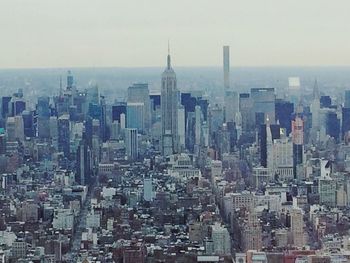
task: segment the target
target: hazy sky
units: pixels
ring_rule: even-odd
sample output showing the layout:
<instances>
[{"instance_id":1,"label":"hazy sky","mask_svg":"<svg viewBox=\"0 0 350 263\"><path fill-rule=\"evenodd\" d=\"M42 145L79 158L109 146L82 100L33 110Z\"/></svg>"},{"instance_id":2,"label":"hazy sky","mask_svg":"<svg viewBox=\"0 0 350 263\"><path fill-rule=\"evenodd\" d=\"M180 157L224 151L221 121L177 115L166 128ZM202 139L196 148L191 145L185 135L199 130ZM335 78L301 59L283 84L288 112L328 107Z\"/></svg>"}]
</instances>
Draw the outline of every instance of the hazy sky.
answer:
<instances>
[{"instance_id":1,"label":"hazy sky","mask_svg":"<svg viewBox=\"0 0 350 263\"><path fill-rule=\"evenodd\" d=\"M174 66L209 66L222 65L222 46L226 44L231 46L231 66L292 65L350 65L350 0L174 0L170 1L166 0L0 0L0 68L25 67L72 67L123 66L127 67L140 66L162 66L166 64L167 42L169 38Z\"/></svg>"}]
</instances>

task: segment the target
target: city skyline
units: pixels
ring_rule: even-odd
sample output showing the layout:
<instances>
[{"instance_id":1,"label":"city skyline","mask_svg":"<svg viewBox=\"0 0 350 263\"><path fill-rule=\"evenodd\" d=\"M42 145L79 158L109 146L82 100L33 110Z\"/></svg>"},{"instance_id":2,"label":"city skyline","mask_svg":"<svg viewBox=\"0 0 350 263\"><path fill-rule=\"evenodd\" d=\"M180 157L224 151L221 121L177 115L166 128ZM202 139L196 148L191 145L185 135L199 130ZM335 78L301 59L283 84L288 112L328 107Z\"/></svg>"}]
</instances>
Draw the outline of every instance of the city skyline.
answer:
<instances>
[{"instance_id":1,"label":"city skyline","mask_svg":"<svg viewBox=\"0 0 350 263\"><path fill-rule=\"evenodd\" d=\"M72 2L55 0L48 2L41 0L35 0L25 3L21 1L4 1L5 7L0 10L0 28L2 32L2 42L0 68L93 67L147 67L162 66L164 62L163 58L167 47L166 42L170 39L175 66L222 66L221 50L223 45L229 45L231 49L232 66L310 66L335 65L340 66L349 65L350 54L349 49L350 38L342 32L348 32L350 23L347 14L350 4L346 1L338 1L336 5L327 1L284 1L270 0L262 2L240 1L222 1L219 5L211 1L201 1L200 7L196 1L188 2L183 0L171 5L170 11L168 1L130 1L126 3L118 1L87 2L79 0Z\"/></svg>"},{"instance_id":2,"label":"city skyline","mask_svg":"<svg viewBox=\"0 0 350 263\"><path fill-rule=\"evenodd\" d=\"M348 12L350 5L344 1L329 3L324 0L284 0L179 1L157 0L104 1L62 0L11 0L0 11L0 30L2 37L0 52L0 263L201 263L350 263L350 69L349 62Z\"/></svg>"}]
</instances>

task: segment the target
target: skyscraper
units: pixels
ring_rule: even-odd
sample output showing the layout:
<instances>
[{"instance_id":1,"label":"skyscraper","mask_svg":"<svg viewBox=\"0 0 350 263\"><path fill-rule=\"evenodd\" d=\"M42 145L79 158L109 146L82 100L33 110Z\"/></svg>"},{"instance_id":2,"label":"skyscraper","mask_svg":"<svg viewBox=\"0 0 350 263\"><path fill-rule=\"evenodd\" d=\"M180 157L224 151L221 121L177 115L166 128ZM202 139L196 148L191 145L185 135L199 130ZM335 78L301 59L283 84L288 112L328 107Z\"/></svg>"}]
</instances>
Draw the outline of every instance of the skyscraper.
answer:
<instances>
[{"instance_id":1,"label":"skyscraper","mask_svg":"<svg viewBox=\"0 0 350 263\"><path fill-rule=\"evenodd\" d=\"M350 108L343 108L342 111L342 139L344 138L345 132L346 134L349 130L350 132Z\"/></svg>"},{"instance_id":2,"label":"skyscraper","mask_svg":"<svg viewBox=\"0 0 350 263\"><path fill-rule=\"evenodd\" d=\"M303 118L297 115L293 121L292 122L292 131L293 151L293 163L294 175L296 179L298 175L298 166L302 164L303 162L303 154L304 134L304 123Z\"/></svg>"},{"instance_id":3,"label":"skyscraper","mask_svg":"<svg viewBox=\"0 0 350 263\"><path fill-rule=\"evenodd\" d=\"M224 103L225 105L225 122L231 122L229 121L235 122L237 116L236 116L239 111L239 104L238 93L232 90L225 89Z\"/></svg>"},{"instance_id":4,"label":"skyscraper","mask_svg":"<svg viewBox=\"0 0 350 263\"><path fill-rule=\"evenodd\" d=\"M70 70L67 72L67 90L71 90L73 88L74 82L74 78Z\"/></svg>"},{"instance_id":5,"label":"skyscraper","mask_svg":"<svg viewBox=\"0 0 350 263\"><path fill-rule=\"evenodd\" d=\"M38 136L41 138L49 138L50 136L49 120L50 118L49 98L49 97L44 96L38 98L37 109L37 120L38 132Z\"/></svg>"},{"instance_id":6,"label":"skyscraper","mask_svg":"<svg viewBox=\"0 0 350 263\"><path fill-rule=\"evenodd\" d=\"M144 130L147 131L150 129L151 125L151 103L149 93L148 84L146 83L137 83L135 84L134 84L128 88L128 96L127 100L128 104L131 103L143 103L144 107L143 112L143 118L142 123L143 121Z\"/></svg>"},{"instance_id":7,"label":"skyscraper","mask_svg":"<svg viewBox=\"0 0 350 263\"><path fill-rule=\"evenodd\" d=\"M183 106L180 106L178 109L178 127L179 145L179 149L184 149L185 147L185 139L186 135L185 124L185 110Z\"/></svg>"},{"instance_id":8,"label":"skyscraper","mask_svg":"<svg viewBox=\"0 0 350 263\"><path fill-rule=\"evenodd\" d=\"M137 160L138 154L138 144L137 133L137 129L133 128L129 128L127 129L126 130L125 140L126 150L126 154L128 159L133 161Z\"/></svg>"},{"instance_id":9,"label":"skyscraper","mask_svg":"<svg viewBox=\"0 0 350 263\"><path fill-rule=\"evenodd\" d=\"M89 183L92 171L92 167L91 160L92 160L91 151L85 140L83 140L85 139L81 140L78 147L76 161L77 159L76 168L76 173L75 178L77 183L83 185Z\"/></svg>"},{"instance_id":10,"label":"skyscraper","mask_svg":"<svg viewBox=\"0 0 350 263\"><path fill-rule=\"evenodd\" d=\"M113 105L112 108L112 121L116 121L117 120L120 124L121 120L120 116L122 113L126 114L126 103L124 102L120 102L118 103L116 104L118 105Z\"/></svg>"},{"instance_id":11,"label":"skyscraper","mask_svg":"<svg viewBox=\"0 0 350 263\"><path fill-rule=\"evenodd\" d=\"M31 111L26 110L22 112L23 123L24 129L24 136L27 137L35 137L35 130L34 121L33 112Z\"/></svg>"},{"instance_id":12,"label":"skyscraper","mask_svg":"<svg viewBox=\"0 0 350 263\"><path fill-rule=\"evenodd\" d=\"M69 116L68 114L64 114L58 118L58 150L62 152L63 152L65 157L69 158L70 154L70 125Z\"/></svg>"},{"instance_id":13,"label":"skyscraper","mask_svg":"<svg viewBox=\"0 0 350 263\"><path fill-rule=\"evenodd\" d=\"M145 130L145 120L144 116L146 111L145 108L144 103L138 102L128 102L127 105L127 112L126 116L127 118L126 125L127 123L127 128L135 128L139 130L137 131L144 132Z\"/></svg>"},{"instance_id":14,"label":"skyscraper","mask_svg":"<svg viewBox=\"0 0 350 263\"><path fill-rule=\"evenodd\" d=\"M350 90L345 90L345 96L344 107L346 108L350 108Z\"/></svg>"},{"instance_id":15,"label":"skyscraper","mask_svg":"<svg viewBox=\"0 0 350 263\"><path fill-rule=\"evenodd\" d=\"M279 122L281 127L286 129L287 134L288 136L291 132L292 115L294 111L294 104L288 101L286 101L279 99L280 100L276 100L275 109L275 118L277 123L277 121Z\"/></svg>"},{"instance_id":16,"label":"skyscraper","mask_svg":"<svg viewBox=\"0 0 350 263\"><path fill-rule=\"evenodd\" d=\"M197 105L195 108L195 143L196 145L200 145L201 141L201 110L200 106Z\"/></svg>"},{"instance_id":17,"label":"skyscraper","mask_svg":"<svg viewBox=\"0 0 350 263\"><path fill-rule=\"evenodd\" d=\"M319 118L320 104L320 96L318 88L317 80L315 80L315 82L313 92L313 100L311 104L312 122L312 127L313 131L317 132L319 130L320 122Z\"/></svg>"},{"instance_id":18,"label":"skyscraper","mask_svg":"<svg viewBox=\"0 0 350 263\"><path fill-rule=\"evenodd\" d=\"M263 116L263 120L269 119L270 123L275 123L275 92L274 88L252 88L251 91L251 96L253 103L253 111L255 114L255 120L257 125L258 123L259 125L257 116L261 115L262 118Z\"/></svg>"},{"instance_id":19,"label":"skyscraper","mask_svg":"<svg viewBox=\"0 0 350 263\"><path fill-rule=\"evenodd\" d=\"M177 127L178 123L177 119L178 117L178 95L176 75L174 71L171 66L171 61L170 54L168 54L167 59L167 66L165 70L162 75L161 92L162 126L162 154L165 156L170 155L178 151L178 131Z\"/></svg>"},{"instance_id":20,"label":"skyscraper","mask_svg":"<svg viewBox=\"0 0 350 263\"><path fill-rule=\"evenodd\" d=\"M225 90L229 89L230 85L230 77L229 73L230 67L230 59L229 46L223 46L223 60L224 78L224 86Z\"/></svg>"},{"instance_id":21,"label":"skyscraper","mask_svg":"<svg viewBox=\"0 0 350 263\"><path fill-rule=\"evenodd\" d=\"M303 225L304 225L303 221L303 217L302 210L298 208L293 208L293 209L291 212L291 231L292 235L293 243L295 246L302 247L304 244L304 236Z\"/></svg>"}]
</instances>

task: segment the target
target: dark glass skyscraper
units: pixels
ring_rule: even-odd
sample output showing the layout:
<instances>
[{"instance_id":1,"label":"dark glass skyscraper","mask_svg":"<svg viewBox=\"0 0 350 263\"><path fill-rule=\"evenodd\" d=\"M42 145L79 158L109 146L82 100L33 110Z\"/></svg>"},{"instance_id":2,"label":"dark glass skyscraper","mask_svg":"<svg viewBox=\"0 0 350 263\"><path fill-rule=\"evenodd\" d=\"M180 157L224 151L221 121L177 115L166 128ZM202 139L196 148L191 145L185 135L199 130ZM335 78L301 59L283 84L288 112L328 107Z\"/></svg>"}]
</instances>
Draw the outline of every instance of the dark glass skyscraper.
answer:
<instances>
[{"instance_id":1,"label":"dark glass skyscraper","mask_svg":"<svg viewBox=\"0 0 350 263\"><path fill-rule=\"evenodd\" d=\"M38 136L41 138L49 138L50 136L49 120L51 113L50 115L49 101L49 97L40 97L38 98L37 109L37 114L38 132Z\"/></svg>"},{"instance_id":2,"label":"dark glass skyscraper","mask_svg":"<svg viewBox=\"0 0 350 263\"><path fill-rule=\"evenodd\" d=\"M337 116L337 113L333 112L328 112L326 119L326 134L332 137L337 141L339 140L340 130L340 121Z\"/></svg>"},{"instance_id":3,"label":"dark glass skyscraper","mask_svg":"<svg viewBox=\"0 0 350 263\"><path fill-rule=\"evenodd\" d=\"M112 108L112 121L118 121L120 124L120 116L121 114L125 114L126 116L126 103L122 102L120 103L117 104L119 105L113 105Z\"/></svg>"},{"instance_id":4,"label":"dark glass skyscraper","mask_svg":"<svg viewBox=\"0 0 350 263\"><path fill-rule=\"evenodd\" d=\"M4 96L6 97L2 97L1 102L2 111L1 113L3 118L4 118L8 115L10 111L10 107L9 104L11 100L12 97L10 96Z\"/></svg>"},{"instance_id":5,"label":"dark glass skyscraper","mask_svg":"<svg viewBox=\"0 0 350 263\"><path fill-rule=\"evenodd\" d=\"M276 100L275 109L276 123L277 121L279 122L281 127L286 129L288 136L291 132L291 129L292 115L294 111L294 104L290 102L282 100Z\"/></svg>"},{"instance_id":6,"label":"dark glass skyscraper","mask_svg":"<svg viewBox=\"0 0 350 263\"><path fill-rule=\"evenodd\" d=\"M344 137L345 133L349 131L350 131L350 108L343 108L342 111L342 137Z\"/></svg>"},{"instance_id":7,"label":"dark glass skyscraper","mask_svg":"<svg viewBox=\"0 0 350 263\"><path fill-rule=\"evenodd\" d=\"M33 112L25 110L25 111L22 112L23 123L24 131L24 135L27 137L34 137L35 135L35 130L34 121Z\"/></svg>"},{"instance_id":8,"label":"dark glass skyscraper","mask_svg":"<svg viewBox=\"0 0 350 263\"><path fill-rule=\"evenodd\" d=\"M63 152L65 157L68 158L70 157L70 125L69 116L68 114L64 114L58 118L58 150L62 152Z\"/></svg>"}]
</instances>

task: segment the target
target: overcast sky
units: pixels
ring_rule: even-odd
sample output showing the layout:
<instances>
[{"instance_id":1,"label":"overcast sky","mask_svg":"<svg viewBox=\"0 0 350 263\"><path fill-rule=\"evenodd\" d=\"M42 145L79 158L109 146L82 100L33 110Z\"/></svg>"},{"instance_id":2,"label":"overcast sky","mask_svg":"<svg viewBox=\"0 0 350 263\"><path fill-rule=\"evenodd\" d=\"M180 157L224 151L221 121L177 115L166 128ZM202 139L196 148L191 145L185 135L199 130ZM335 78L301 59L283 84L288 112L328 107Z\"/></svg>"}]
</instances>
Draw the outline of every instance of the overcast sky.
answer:
<instances>
[{"instance_id":1,"label":"overcast sky","mask_svg":"<svg viewBox=\"0 0 350 263\"><path fill-rule=\"evenodd\" d=\"M297 65L350 65L350 0L174 0L170 1L166 0L0 0L0 68L47 67L77 67L120 66L125 67L164 66L166 62L167 42L169 38L174 66L211 66L222 65L222 46L226 44L231 46L231 66Z\"/></svg>"}]
</instances>

